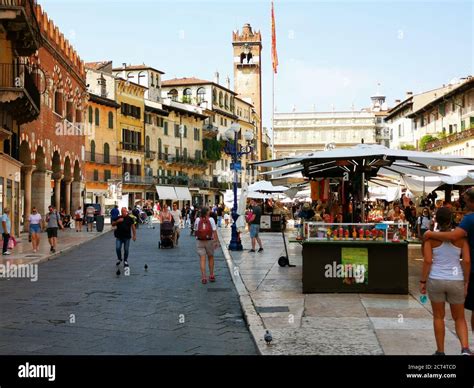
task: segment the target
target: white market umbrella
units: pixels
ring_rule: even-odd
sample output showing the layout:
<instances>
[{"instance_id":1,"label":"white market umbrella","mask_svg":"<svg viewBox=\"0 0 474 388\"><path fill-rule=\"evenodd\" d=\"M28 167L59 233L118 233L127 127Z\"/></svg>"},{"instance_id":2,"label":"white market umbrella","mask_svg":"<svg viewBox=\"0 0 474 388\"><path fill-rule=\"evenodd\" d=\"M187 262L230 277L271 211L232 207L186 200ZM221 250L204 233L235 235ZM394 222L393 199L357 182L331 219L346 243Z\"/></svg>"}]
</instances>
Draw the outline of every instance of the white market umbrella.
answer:
<instances>
[{"instance_id":1,"label":"white market umbrella","mask_svg":"<svg viewBox=\"0 0 474 388\"><path fill-rule=\"evenodd\" d=\"M287 188L289 187L281 186L274 186L271 182L263 180L262 181L258 181L252 184L248 187L249 192L253 192L272 193L278 193L278 192L282 193L289 189Z\"/></svg>"}]
</instances>

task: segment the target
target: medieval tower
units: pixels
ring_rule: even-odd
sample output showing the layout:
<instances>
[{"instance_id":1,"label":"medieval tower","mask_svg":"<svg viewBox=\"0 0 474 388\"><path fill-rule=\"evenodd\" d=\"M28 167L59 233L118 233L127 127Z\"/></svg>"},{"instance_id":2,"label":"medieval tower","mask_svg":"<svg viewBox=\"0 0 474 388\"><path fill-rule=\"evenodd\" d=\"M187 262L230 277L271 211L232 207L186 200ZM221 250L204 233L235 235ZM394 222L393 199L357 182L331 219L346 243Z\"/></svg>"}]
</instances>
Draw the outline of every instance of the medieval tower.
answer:
<instances>
[{"instance_id":1,"label":"medieval tower","mask_svg":"<svg viewBox=\"0 0 474 388\"><path fill-rule=\"evenodd\" d=\"M262 153L262 94L261 71L261 63L262 41L260 31L253 31L251 26L247 23L243 27L241 32L237 31L233 32L233 38L232 42L233 48L234 84L234 91L238 93L238 97L244 99L249 100L254 106L259 119L257 131L258 135L257 140L257 151L259 159L261 159Z\"/></svg>"}]
</instances>

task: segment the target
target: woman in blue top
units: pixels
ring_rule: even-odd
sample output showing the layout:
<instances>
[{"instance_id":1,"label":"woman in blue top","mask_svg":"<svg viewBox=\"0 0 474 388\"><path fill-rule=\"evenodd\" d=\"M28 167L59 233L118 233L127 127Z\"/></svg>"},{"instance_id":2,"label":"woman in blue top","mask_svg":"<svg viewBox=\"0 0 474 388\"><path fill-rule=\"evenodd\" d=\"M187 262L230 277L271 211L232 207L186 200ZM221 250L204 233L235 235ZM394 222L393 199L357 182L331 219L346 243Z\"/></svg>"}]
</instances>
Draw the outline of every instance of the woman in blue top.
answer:
<instances>
[{"instance_id":1,"label":"woman in blue top","mask_svg":"<svg viewBox=\"0 0 474 388\"><path fill-rule=\"evenodd\" d=\"M433 240L426 241L423 248L424 261L420 289L422 294L428 293L432 305L435 335L437 347L436 355L444 355L445 323L445 302L449 303L457 335L461 343L461 354L470 355L467 326L464 314L464 303L469 280L470 266L470 257L469 246L466 239L460 239L454 242L444 242ZM440 232L446 232L451 230L452 215L449 208L443 207L437 211L436 218Z\"/></svg>"}]
</instances>

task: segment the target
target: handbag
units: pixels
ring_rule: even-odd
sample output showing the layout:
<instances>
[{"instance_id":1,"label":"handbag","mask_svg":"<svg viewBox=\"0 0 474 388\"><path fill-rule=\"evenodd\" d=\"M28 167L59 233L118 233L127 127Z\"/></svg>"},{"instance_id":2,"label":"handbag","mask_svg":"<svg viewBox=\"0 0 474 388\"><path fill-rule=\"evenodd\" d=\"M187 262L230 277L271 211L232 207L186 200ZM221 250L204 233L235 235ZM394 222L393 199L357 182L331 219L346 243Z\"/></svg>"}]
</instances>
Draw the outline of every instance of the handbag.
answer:
<instances>
[{"instance_id":1,"label":"handbag","mask_svg":"<svg viewBox=\"0 0 474 388\"><path fill-rule=\"evenodd\" d=\"M17 244L16 239L14 237L10 237L8 243L8 249L14 249Z\"/></svg>"}]
</instances>

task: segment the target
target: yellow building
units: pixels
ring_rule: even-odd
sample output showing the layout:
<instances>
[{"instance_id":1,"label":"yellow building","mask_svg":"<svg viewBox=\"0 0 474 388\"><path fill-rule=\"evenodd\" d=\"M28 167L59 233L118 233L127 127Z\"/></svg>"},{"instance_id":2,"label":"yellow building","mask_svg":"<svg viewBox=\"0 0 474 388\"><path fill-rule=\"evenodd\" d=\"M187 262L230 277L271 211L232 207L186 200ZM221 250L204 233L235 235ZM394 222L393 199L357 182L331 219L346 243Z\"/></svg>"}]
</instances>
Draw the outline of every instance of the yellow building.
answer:
<instances>
[{"instance_id":1,"label":"yellow building","mask_svg":"<svg viewBox=\"0 0 474 388\"><path fill-rule=\"evenodd\" d=\"M122 163L122 196L128 195L128 203L131 208L138 202L145 199L146 193L154 183L153 178L144 174L144 141L145 137L144 118L145 106L144 94L147 88L122 78L116 78L116 101L120 106L117 117L117 136L120 141L118 147L118 153Z\"/></svg>"},{"instance_id":2,"label":"yellow building","mask_svg":"<svg viewBox=\"0 0 474 388\"><path fill-rule=\"evenodd\" d=\"M121 159L119 155L119 143L117 123L117 110L121 107L115 100L115 78L111 74L112 62L97 62L86 64L87 80L89 87L89 104L86 116L88 130L87 135L85 158L86 164L86 172L85 203L99 203L104 208L109 208L118 203L120 194L116 188L121 186Z\"/></svg>"},{"instance_id":3,"label":"yellow building","mask_svg":"<svg viewBox=\"0 0 474 388\"><path fill-rule=\"evenodd\" d=\"M35 120L39 116L40 110L39 72L37 68L29 64L28 57L34 54L39 48L42 42L39 25L35 15L34 2L15 0L0 0L0 214L7 206L11 211L10 216L12 223L12 233L18 236L20 227L21 209L31 207L31 203L21 204L21 191L26 190L30 195L26 197L31 199L31 174L34 168L32 165L25 165L20 162L21 157L19 146L19 125ZM30 155L25 155L30 160ZM25 179L21 179L23 173Z\"/></svg>"}]
</instances>

